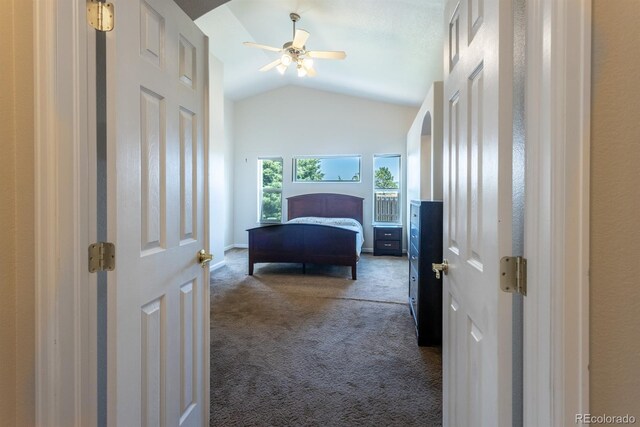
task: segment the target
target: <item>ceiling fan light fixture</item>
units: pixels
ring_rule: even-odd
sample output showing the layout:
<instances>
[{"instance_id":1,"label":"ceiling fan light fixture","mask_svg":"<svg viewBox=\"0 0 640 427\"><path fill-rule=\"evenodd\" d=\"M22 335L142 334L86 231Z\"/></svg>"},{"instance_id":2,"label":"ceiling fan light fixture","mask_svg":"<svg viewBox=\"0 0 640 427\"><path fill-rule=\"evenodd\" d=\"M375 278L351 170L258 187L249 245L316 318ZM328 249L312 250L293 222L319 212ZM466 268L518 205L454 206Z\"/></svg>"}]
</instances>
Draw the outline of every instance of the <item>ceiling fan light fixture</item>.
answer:
<instances>
[{"instance_id":1,"label":"ceiling fan light fixture","mask_svg":"<svg viewBox=\"0 0 640 427\"><path fill-rule=\"evenodd\" d=\"M314 63L313 59L309 58L304 58L302 62L303 62L303 64L304 68L308 69L313 67L313 63Z\"/></svg>"},{"instance_id":2,"label":"ceiling fan light fixture","mask_svg":"<svg viewBox=\"0 0 640 427\"><path fill-rule=\"evenodd\" d=\"M287 52L282 55L281 60L282 65L283 65L286 67L291 64L292 60L292 58L289 53L288 54Z\"/></svg>"},{"instance_id":3,"label":"ceiling fan light fixture","mask_svg":"<svg viewBox=\"0 0 640 427\"><path fill-rule=\"evenodd\" d=\"M301 65L303 64L298 64L297 70L298 74L298 77L305 77L307 74L307 70Z\"/></svg>"},{"instance_id":4,"label":"ceiling fan light fixture","mask_svg":"<svg viewBox=\"0 0 640 427\"><path fill-rule=\"evenodd\" d=\"M282 75L284 74L287 68L288 67L283 64L281 62L281 64L277 66L277 71Z\"/></svg>"}]
</instances>

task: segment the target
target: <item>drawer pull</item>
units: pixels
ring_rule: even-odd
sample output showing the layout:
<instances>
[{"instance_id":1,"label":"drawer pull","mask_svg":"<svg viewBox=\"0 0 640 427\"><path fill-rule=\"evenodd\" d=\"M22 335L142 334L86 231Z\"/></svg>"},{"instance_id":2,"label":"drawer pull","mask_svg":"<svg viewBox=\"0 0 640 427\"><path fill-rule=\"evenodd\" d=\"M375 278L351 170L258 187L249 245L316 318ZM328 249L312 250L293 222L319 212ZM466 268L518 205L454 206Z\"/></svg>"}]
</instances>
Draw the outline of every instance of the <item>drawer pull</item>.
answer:
<instances>
[{"instance_id":1,"label":"drawer pull","mask_svg":"<svg viewBox=\"0 0 640 427\"><path fill-rule=\"evenodd\" d=\"M385 247L389 247L392 245L388 243L385 243L384 245Z\"/></svg>"},{"instance_id":2,"label":"drawer pull","mask_svg":"<svg viewBox=\"0 0 640 427\"><path fill-rule=\"evenodd\" d=\"M384 236L392 236L392 233L384 233Z\"/></svg>"}]
</instances>

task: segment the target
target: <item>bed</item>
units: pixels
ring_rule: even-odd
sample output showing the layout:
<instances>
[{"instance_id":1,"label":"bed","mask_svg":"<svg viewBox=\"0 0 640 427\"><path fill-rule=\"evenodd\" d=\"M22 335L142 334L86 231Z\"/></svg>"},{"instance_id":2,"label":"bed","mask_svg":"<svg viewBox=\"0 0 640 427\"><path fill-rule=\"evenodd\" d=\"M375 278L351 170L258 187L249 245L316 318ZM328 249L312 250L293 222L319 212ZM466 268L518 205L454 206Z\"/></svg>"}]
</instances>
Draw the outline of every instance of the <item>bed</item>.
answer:
<instances>
[{"instance_id":1,"label":"bed","mask_svg":"<svg viewBox=\"0 0 640 427\"><path fill-rule=\"evenodd\" d=\"M249 275L253 275L255 264L272 262L293 263L301 263L304 274L307 263L346 266L350 266L353 280L357 280L357 268L362 242L363 198L341 194L325 193L314 193L287 198L289 223L262 226L247 230L249 235ZM329 218L339 219L332 225L326 224ZM356 224L348 225L349 219Z\"/></svg>"}]
</instances>

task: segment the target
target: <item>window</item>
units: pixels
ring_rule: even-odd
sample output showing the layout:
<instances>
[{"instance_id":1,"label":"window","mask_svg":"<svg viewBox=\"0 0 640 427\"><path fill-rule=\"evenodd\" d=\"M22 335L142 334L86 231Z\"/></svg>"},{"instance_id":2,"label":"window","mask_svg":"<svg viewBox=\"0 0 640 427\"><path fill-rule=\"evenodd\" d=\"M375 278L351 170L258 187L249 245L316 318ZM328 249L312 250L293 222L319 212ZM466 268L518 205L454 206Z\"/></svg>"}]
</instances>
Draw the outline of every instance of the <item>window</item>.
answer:
<instances>
[{"instance_id":1,"label":"window","mask_svg":"<svg viewBox=\"0 0 640 427\"><path fill-rule=\"evenodd\" d=\"M400 223L401 213L400 194L400 155L374 155L374 223Z\"/></svg>"},{"instance_id":2,"label":"window","mask_svg":"<svg viewBox=\"0 0 640 427\"><path fill-rule=\"evenodd\" d=\"M360 182L360 156L305 157L293 158L293 178L294 182Z\"/></svg>"},{"instance_id":3,"label":"window","mask_svg":"<svg viewBox=\"0 0 640 427\"><path fill-rule=\"evenodd\" d=\"M283 162L282 158L263 158L258 159L259 211L259 222L266 223L278 223L282 221L282 194L283 172Z\"/></svg>"}]
</instances>

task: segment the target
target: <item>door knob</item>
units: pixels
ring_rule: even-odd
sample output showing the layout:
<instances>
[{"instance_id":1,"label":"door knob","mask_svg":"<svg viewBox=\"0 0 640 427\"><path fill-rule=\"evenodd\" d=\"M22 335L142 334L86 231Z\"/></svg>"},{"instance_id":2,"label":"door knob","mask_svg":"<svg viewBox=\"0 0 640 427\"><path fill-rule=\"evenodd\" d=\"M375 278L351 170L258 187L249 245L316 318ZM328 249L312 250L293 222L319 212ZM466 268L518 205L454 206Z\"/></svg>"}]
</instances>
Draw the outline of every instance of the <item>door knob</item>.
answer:
<instances>
[{"instance_id":1,"label":"door knob","mask_svg":"<svg viewBox=\"0 0 640 427\"><path fill-rule=\"evenodd\" d=\"M203 249L201 249L198 253L197 259L203 269L213 258L213 254L208 253Z\"/></svg>"},{"instance_id":2,"label":"door knob","mask_svg":"<svg viewBox=\"0 0 640 427\"><path fill-rule=\"evenodd\" d=\"M435 274L436 278L439 279L441 278L441 274L439 273L443 272L446 276L448 272L448 262L445 258L441 264L436 263L432 263L432 271L436 273Z\"/></svg>"}]
</instances>

